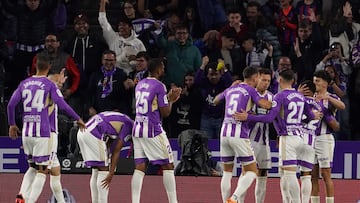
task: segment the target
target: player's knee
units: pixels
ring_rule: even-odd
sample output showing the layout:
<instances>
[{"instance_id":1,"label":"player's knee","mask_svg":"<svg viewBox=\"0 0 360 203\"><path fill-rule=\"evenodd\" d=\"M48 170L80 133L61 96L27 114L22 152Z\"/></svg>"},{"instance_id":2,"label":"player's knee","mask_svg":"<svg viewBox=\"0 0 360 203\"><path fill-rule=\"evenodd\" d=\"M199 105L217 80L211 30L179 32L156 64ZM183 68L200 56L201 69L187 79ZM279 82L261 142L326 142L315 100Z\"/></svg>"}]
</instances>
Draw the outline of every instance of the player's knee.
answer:
<instances>
[{"instance_id":1,"label":"player's knee","mask_svg":"<svg viewBox=\"0 0 360 203\"><path fill-rule=\"evenodd\" d=\"M174 170L174 166L173 163L169 163L169 164L162 165L162 169L165 170Z\"/></svg>"},{"instance_id":2,"label":"player's knee","mask_svg":"<svg viewBox=\"0 0 360 203\"><path fill-rule=\"evenodd\" d=\"M263 177L267 176L267 170L265 169L259 169L259 176Z\"/></svg>"},{"instance_id":3,"label":"player's knee","mask_svg":"<svg viewBox=\"0 0 360 203\"><path fill-rule=\"evenodd\" d=\"M38 165L38 172L45 174L49 173L48 172L48 170L47 166L43 165Z\"/></svg>"}]
</instances>

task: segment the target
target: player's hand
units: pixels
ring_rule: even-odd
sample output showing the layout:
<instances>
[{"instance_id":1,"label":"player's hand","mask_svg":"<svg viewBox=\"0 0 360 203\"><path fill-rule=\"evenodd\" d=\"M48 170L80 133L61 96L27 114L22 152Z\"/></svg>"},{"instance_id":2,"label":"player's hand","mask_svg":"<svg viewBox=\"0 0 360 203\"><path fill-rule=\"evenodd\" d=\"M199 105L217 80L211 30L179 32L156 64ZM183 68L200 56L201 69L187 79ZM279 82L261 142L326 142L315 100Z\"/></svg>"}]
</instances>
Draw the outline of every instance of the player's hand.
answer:
<instances>
[{"instance_id":1,"label":"player's hand","mask_svg":"<svg viewBox=\"0 0 360 203\"><path fill-rule=\"evenodd\" d=\"M248 117L248 113L244 110L242 108L240 112L235 112L232 117L236 120L239 121L246 121Z\"/></svg>"},{"instance_id":2,"label":"player's hand","mask_svg":"<svg viewBox=\"0 0 360 203\"><path fill-rule=\"evenodd\" d=\"M169 94L168 92L168 96L169 102L173 102L172 103L176 102L179 98L182 91L182 88L177 87L175 88L170 89Z\"/></svg>"},{"instance_id":3,"label":"player's hand","mask_svg":"<svg viewBox=\"0 0 360 203\"><path fill-rule=\"evenodd\" d=\"M19 128L15 125L11 125L9 128L9 137L14 140L19 137L20 132Z\"/></svg>"},{"instance_id":4,"label":"player's hand","mask_svg":"<svg viewBox=\"0 0 360 203\"><path fill-rule=\"evenodd\" d=\"M313 110L314 116L314 120L319 120L323 117L323 113L321 111Z\"/></svg>"},{"instance_id":5,"label":"player's hand","mask_svg":"<svg viewBox=\"0 0 360 203\"><path fill-rule=\"evenodd\" d=\"M114 174L113 173L109 173L105 179L103 180L102 181L101 186L104 188L108 189L111 181Z\"/></svg>"},{"instance_id":6,"label":"player's hand","mask_svg":"<svg viewBox=\"0 0 360 203\"><path fill-rule=\"evenodd\" d=\"M236 80L230 85L232 86L240 84L242 81L243 80Z\"/></svg>"},{"instance_id":7,"label":"player's hand","mask_svg":"<svg viewBox=\"0 0 360 203\"><path fill-rule=\"evenodd\" d=\"M306 96L309 95L313 94L312 93L306 84L302 84L301 86L300 84L297 90L299 92Z\"/></svg>"},{"instance_id":8,"label":"player's hand","mask_svg":"<svg viewBox=\"0 0 360 203\"><path fill-rule=\"evenodd\" d=\"M77 125L78 125L80 130L83 131L84 131L86 127L85 124L81 118L77 121Z\"/></svg>"}]
</instances>

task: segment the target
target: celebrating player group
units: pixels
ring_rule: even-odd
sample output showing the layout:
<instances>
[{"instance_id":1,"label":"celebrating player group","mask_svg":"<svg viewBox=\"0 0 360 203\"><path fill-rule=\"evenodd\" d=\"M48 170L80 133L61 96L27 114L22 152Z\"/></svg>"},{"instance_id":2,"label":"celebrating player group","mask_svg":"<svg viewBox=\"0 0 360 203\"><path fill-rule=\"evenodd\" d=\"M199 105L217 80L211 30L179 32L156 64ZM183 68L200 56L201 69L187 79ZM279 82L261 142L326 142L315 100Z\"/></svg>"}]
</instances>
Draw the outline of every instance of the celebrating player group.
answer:
<instances>
[{"instance_id":1,"label":"celebrating player group","mask_svg":"<svg viewBox=\"0 0 360 203\"><path fill-rule=\"evenodd\" d=\"M280 91L274 95L268 91L272 76L272 70L254 67L246 67L243 72L244 81L237 81L214 98L214 106L225 101L225 114L220 133L220 152L223 165L223 174L220 183L222 202L227 203L244 202L246 193L251 184L256 180L255 197L257 203L264 203L266 195L267 173L271 166L269 134L272 125L278 133L280 188L283 201L291 203L320 202L318 180L321 173L326 186L326 203L334 202L334 188L331 177L335 141L332 132L339 130L339 124L335 118L336 111L344 109L345 105L337 96L326 92L331 79L326 71L319 71L314 73L313 81L306 81L294 86L296 75L292 70L285 70L279 73L278 80ZM59 88L64 81L63 74L52 79L47 77L51 66L48 56L40 55L36 63L37 74L21 82L8 103L9 137L16 139L20 133L15 121L15 108L18 103L22 104L23 119L21 132L24 151L28 158L29 168L24 176L16 202L35 203L40 195L48 172L52 175L50 180L52 189L58 202L65 203L62 193L58 160L56 155L57 141L57 108L61 109L78 122L79 128L77 138L85 164L92 168L90 183L91 198L93 203L108 203L109 185L114 174L121 148L128 142L133 142L135 167L131 183L131 195L133 203L140 203L143 178L149 163L160 165L163 173L163 182L169 203L178 203L174 170L174 159L171 147L161 121L171 113L172 104L179 99L182 89L173 87L169 91L160 80L164 73L164 65L162 59L153 59L149 61L148 70L149 76L139 81L135 88L135 104L136 114L134 120L121 113L113 111L102 112L95 115L85 124L65 101ZM242 164L242 172L235 190L231 190L231 179L233 175L234 161ZM296 173L300 170L301 182L299 186Z\"/></svg>"}]
</instances>

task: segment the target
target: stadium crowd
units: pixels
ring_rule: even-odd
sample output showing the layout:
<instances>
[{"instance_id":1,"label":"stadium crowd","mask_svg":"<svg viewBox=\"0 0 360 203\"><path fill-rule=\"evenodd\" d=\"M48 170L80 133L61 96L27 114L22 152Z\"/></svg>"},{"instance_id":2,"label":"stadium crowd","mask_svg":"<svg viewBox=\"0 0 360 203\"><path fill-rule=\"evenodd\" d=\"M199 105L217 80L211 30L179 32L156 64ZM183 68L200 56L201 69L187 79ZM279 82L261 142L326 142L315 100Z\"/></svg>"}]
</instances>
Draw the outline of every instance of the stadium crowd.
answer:
<instances>
[{"instance_id":1,"label":"stadium crowd","mask_svg":"<svg viewBox=\"0 0 360 203\"><path fill-rule=\"evenodd\" d=\"M21 80L35 73L35 66L38 54L44 52L50 55L52 67L50 72L60 72L64 67L68 79L62 88L64 97L70 106L86 121L92 116L104 111L118 111L134 118L135 112L134 90L138 82L147 76L147 62L152 58L161 57L165 59L165 76L161 79L168 88L182 87L183 91L179 100L174 104L170 116L162 122L170 138L177 138L182 131L188 129L198 129L206 131L209 138L218 139L224 115L224 104L214 105L214 97L231 85L234 80L244 80L242 73L246 66L264 67L272 71L270 90L274 95L279 91L278 76L282 71L290 69L296 72L296 86L305 80L312 80L314 71L326 70L332 78L328 91L337 95L346 105L345 110L338 111L336 117L342 129L334 135L337 140L360 140L359 118L360 84L360 43L359 39L360 23L360 4L356 1L288 0L199 0L195 1L165 0L150 1L142 0L79 1L75 0L0 0L0 59L1 65L0 90L1 102L1 126L6 126L5 107L9 98ZM69 117L59 112L60 155L70 155L77 150L76 141L77 128ZM96 12L86 8L95 3ZM277 133L271 133L270 138L275 139ZM105 58L113 53L115 58Z\"/></svg>"}]
</instances>

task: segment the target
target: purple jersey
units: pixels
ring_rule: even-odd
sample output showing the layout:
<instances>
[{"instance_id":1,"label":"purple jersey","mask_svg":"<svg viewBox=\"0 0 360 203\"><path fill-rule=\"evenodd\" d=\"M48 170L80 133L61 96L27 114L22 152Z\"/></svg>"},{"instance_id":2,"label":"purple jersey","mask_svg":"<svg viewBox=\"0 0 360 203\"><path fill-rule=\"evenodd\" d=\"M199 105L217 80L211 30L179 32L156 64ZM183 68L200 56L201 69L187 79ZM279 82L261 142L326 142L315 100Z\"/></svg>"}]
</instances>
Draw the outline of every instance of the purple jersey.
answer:
<instances>
[{"instance_id":1,"label":"purple jersey","mask_svg":"<svg viewBox=\"0 0 360 203\"><path fill-rule=\"evenodd\" d=\"M143 137L147 138L154 137L164 132L161 121L160 108L168 106L169 104L167 97L167 91L165 85L158 80L154 78L149 77L140 81L137 85L135 89L135 96L136 102L135 106L136 110L136 114L135 121L133 129L133 137Z\"/></svg>"},{"instance_id":2,"label":"purple jersey","mask_svg":"<svg viewBox=\"0 0 360 203\"><path fill-rule=\"evenodd\" d=\"M228 88L223 92L219 94L219 100L225 99L225 113L224 120L222 125L221 136L226 137L232 137L249 138L249 134L250 130L248 122L241 122L237 121L232 117L235 112L240 112L242 109L248 111L252 109L254 102L258 103L261 98L254 88L244 83L240 83L242 84L235 85Z\"/></svg>"},{"instance_id":3,"label":"purple jersey","mask_svg":"<svg viewBox=\"0 0 360 203\"><path fill-rule=\"evenodd\" d=\"M269 123L257 122L255 123L251 123L250 139L255 142L257 142L263 145L268 145L269 143ZM259 106L255 104L252 109L252 113L253 112L258 115L264 115L268 113L268 110L260 107ZM273 100L273 95L271 92L267 91L262 95L261 96L259 92L258 94L259 94L261 98L271 101Z\"/></svg>"},{"instance_id":4,"label":"purple jersey","mask_svg":"<svg viewBox=\"0 0 360 203\"><path fill-rule=\"evenodd\" d=\"M54 133L58 134L58 106L55 104L53 104L49 106L49 111L48 109L49 115L49 120L50 128L51 132L56 132Z\"/></svg>"},{"instance_id":5,"label":"purple jersey","mask_svg":"<svg viewBox=\"0 0 360 203\"><path fill-rule=\"evenodd\" d=\"M100 140L105 140L107 135L108 136L113 139L119 139L126 143L131 137L133 122L127 115L117 112L106 111L96 115L89 119L89 120L86 124L86 130L90 132L94 136Z\"/></svg>"},{"instance_id":6,"label":"purple jersey","mask_svg":"<svg viewBox=\"0 0 360 203\"><path fill-rule=\"evenodd\" d=\"M15 108L18 103L22 101L23 107L23 125L22 134L23 136L42 137L50 137L50 131L51 129L49 121L49 108L52 103L58 104L58 107L63 110L69 115L77 120L80 118L71 108L65 101L62 96L61 92L54 83L44 76L33 76L21 82L17 89L14 92L9 102L8 107L8 117L10 125L15 125Z\"/></svg>"},{"instance_id":7,"label":"purple jersey","mask_svg":"<svg viewBox=\"0 0 360 203\"><path fill-rule=\"evenodd\" d=\"M333 133L333 131L327 124L328 121L329 123L329 120L334 120L335 118L336 111L335 107L332 106L328 100L321 100L320 102L323 107L324 116L323 117L320 122L320 124L318 128L316 130L316 135L331 134ZM328 93L326 93L330 96L338 100L340 100L340 99L337 95ZM326 117L325 115L326 111L328 113Z\"/></svg>"},{"instance_id":8,"label":"purple jersey","mask_svg":"<svg viewBox=\"0 0 360 203\"><path fill-rule=\"evenodd\" d=\"M304 140L308 145L312 146L315 136L315 132L318 127L319 127L320 123L320 121L318 120L307 120L305 115L305 121L303 124L303 132L304 132L303 136ZM313 110L320 111L322 112L322 108L323 109L320 103L316 102L316 100L312 97L305 97L306 101L307 104L311 106L309 107Z\"/></svg>"},{"instance_id":9,"label":"purple jersey","mask_svg":"<svg viewBox=\"0 0 360 203\"><path fill-rule=\"evenodd\" d=\"M294 89L284 89L275 95L272 108L268 114L264 115L253 115L249 114L248 119L249 121L272 122L276 116L278 135L282 136L285 135L293 135L300 136L302 132L302 119L304 112L310 119L314 119L314 115L311 110L311 109L305 100L305 97Z\"/></svg>"}]
</instances>

